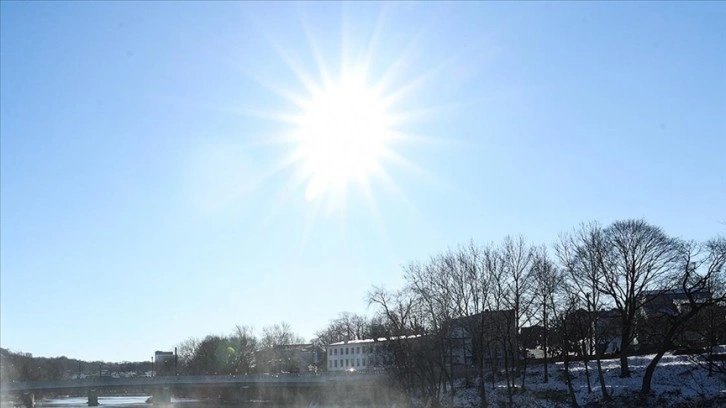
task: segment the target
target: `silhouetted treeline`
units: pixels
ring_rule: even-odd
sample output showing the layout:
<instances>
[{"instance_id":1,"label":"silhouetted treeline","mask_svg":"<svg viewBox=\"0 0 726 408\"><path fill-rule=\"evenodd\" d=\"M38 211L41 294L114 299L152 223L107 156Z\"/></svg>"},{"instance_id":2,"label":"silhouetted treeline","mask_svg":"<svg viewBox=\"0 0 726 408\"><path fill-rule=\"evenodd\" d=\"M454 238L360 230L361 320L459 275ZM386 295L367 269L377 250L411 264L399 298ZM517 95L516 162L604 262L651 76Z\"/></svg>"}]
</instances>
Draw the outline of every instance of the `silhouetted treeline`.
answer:
<instances>
[{"instance_id":1,"label":"silhouetted treeline","mask_svg":"<svg viewBox=\"0 0 726 408\"><path fill-rule=\"evenodd\" d=\"M89 376L99 376L102 370L111 373L126 373L138 375L151 370L151 362L130 362L110 363L98 361L89 362L65 357L66 356L48 358L44 357L34 357L31 353L15 352L0 347L0 377L3 382L24 381L34 381L65 380Z\"/></svg>"},{"instance_id":2,"label":"silhouetted treeline","mask_svg":"<svg viewBox=\"0 0 726 408\"><path fill-rule=\"evenodd\" d=\"M480 244L473 242L432 255L428 260L411 262L403 267L405 286L395 290L375 287L370 291L369 300L392 341L391 377L415 399L434 406L439 403L442 392L454 400L456 378L471 378L470 366L475 368L482 406L487 406L486 380L490 379L493 389L496 377L505 381L511 405L514 388L526 388L527 342L541 349L545 360L544 381L548 381L547 358L554 354L563 362L572 405L576 405L569 372L573 355L596 359L603 400L609 399L600 361L606 353L620 357L620 376L631 376L626 356L636 352L656 353L643 376L640 396L646 399L650 393L653 373L664 353L678 347L697 347L708 351L726 339L726 239L720 236L701 243L670 236L660 228L637 219L617 221L604 227L595 222L583 224L559 236L553 245L537 245L520 236L506 237L499 243ZM454 355L471 355L471 362L463 361L464 373L457 373ZM404 347L399 336L421 335ZM461 350L467 347L457 330L463 330L467 340L472 342L471 350ZM590 390L590 374L587 370L587 383ZM486 323L487 316L498 316Z\"/></svg>"}]
</instances>

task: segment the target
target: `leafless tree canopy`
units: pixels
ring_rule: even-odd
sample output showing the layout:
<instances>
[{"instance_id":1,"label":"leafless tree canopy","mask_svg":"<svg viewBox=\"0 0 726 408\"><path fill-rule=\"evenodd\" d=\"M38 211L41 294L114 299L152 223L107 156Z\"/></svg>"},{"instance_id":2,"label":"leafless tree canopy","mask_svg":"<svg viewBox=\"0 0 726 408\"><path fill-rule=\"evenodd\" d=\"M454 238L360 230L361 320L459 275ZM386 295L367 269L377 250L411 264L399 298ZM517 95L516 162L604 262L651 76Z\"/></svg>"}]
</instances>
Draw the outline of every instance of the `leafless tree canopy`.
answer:
<instances>
[{"instance_id":1,"label":"leafless tree canopy","mask_svg":"<svg viewBox=\"0 0 726 408\"><path fill-rule=\"evenodd\" d=\"M611 300L620 314L621 322L621 376L625 377L630 375L626 354L634 338L634 325L637 314L650 298L644 295L650 291L666 291L675 276L675 263L677 259L677 248L676 241L668 236L658 227L649 224L642 220L626 220L615 222L604 230L604 245L598 250L603 276L599 290Z\"/></svg>"},{"instance_id":2,"label":"leafless tree canopy","mask_svg":"<svg viewBox=\"0 0 726 408\"><path fill-rule=\"evenodd\" d=\"M315 343L322 345L326 345L337 342L347 340L358 340L372 337L371 325L374 324L365 316L347 312L343 312L335 319L331 320L328 326L324 329L316 332Z\"/></svg>"},{"instance_id":3,"label":"leafless tree canopy","mask_svg":"<svg viewBox=\"0 0 726 408\"><path fill-rule=\"evenodd\" d=\"M487 381L505 380L511 405L516 387L525 387L527 364L525 343L544 348L545 368L551 355L565 360L567 379L571 365L570 352L595 361L603 400L610 399L601 365L605 353L620 352L621 376L630 376L627 355L647 346L656 354L644 374L641 395L648 396L652 376L662 354L676 346L689 333L697 333L711 347L726 339L726 238L720 237L704 242L675 239L642 219L617 221L603 227L596 222L586 223L560 235L552 247L534 245L521 236L508 236L497 243L478 244L473 241L403 265L404 286L395 290L373 286L367 294L371 317L345 312L330 321L328 326L317 332L313 343L321 347L344 340L385 339L385 364L394 382L416 399L435 406L444 393L454 401L456 378L477 379L482 406L487 406ZM236 326L231 335L188 339L178 345L180 366L191 372L246 373L283 367L289 356L277 355L288 348L279 346L303 343L305 339L296 335L286 322L265 327L258 338L250 327ZM666 314L657 314L654 304L678 298ZM709 373L724 369L707 358ZM568 382L568 390L573 397L572 384ZM546 367L545 382L550 373ZM586 370L589 388L590 373Z\"/></svg>"}]
</instances>

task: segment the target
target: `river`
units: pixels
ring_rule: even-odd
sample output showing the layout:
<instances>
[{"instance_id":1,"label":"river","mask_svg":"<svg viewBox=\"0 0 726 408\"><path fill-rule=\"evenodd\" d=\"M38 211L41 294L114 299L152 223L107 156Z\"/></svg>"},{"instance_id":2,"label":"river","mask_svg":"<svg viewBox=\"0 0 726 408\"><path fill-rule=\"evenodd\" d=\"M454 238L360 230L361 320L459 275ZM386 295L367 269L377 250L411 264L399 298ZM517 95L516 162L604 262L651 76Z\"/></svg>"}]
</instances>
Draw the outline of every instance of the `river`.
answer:
<instances>
[{"instance_id":1,"label":"river","mask_svg":"<svg viewBox=\"0 0 726 408\"><path fill-rule=\"evenodd\" d=\"M153 404L146 404L146 400L150 397L147 395L141 395L139 396L117 396L99 397L99 407L133 408L154 408ZM61 398L47 398L36 401L36 407L41 408L88 408L86 397L63 397ZM208 401L172 398L171 405L163 405L164 407L181 408L229 408L231 405L216 404ZM244 406L264 408L337 408L336 406L306 405L276 405L269 403L259 402Z\"/></svg>"}]
</instances>

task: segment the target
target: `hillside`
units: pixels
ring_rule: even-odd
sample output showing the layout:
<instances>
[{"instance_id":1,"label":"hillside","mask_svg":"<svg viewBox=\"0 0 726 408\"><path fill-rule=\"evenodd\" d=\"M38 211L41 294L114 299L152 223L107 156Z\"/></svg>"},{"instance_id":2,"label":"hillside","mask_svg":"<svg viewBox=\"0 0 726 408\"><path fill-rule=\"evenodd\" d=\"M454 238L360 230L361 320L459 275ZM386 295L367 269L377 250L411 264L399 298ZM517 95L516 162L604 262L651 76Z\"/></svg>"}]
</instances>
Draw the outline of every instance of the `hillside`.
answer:
<instances>
[{"instance_id":1,"label":"hillside","mask_svg":"<svg viewBox=\"0 0 726 408\"><path fill-rule=\"evenodd\" d=\"M134 375L141 375L152 368L150 362L127 362L113 363L97 361L89 362L63 356L59 357L36 357L29 353L15 352L0 347L0 378L1 382L24 381L64 380L88 376L97 376L101 370L125 376Z\"/></svg>"},{"instance_id":2,"label":"hillside","mask_svg":"<svg viewBox=\"0 0 726 408\"><path fill-rule=\"evenodd\" d=\"M597 377L596 365L594 361L588 364L592 391L588 392L585 364L581 362L572 362L570 368L573 378L573 384L579 406L596 407L602 406L623 407L635 407L640 406L682 408L687 407L726 407L726 373L715 373L709 378L707 370L694 362L688 356L665 354L655 371L653 381L653 392L644 405L640 405L638 398L643 372L654 355L635 356L628 359L633 375L629 378L619 378L619 359L603 360L604 375L607 388L614 400L610 405L600 404L601 392ZM550 408L572 406L568 394L563 363L550 364L550 381L543 384L543 365L537 365L528 368L524 391L519 390L513 397L515 406ZM462 383L462 388L456 391L455 407L472 407L479 406L479 399L476 387L464 388ZM491 406L502 407L507 405L507 396L506 385L502 380L493 387L487 383L487 396ZM516 382L517 386L521 386L521 376Z\"/></svg>"}]
</instances>

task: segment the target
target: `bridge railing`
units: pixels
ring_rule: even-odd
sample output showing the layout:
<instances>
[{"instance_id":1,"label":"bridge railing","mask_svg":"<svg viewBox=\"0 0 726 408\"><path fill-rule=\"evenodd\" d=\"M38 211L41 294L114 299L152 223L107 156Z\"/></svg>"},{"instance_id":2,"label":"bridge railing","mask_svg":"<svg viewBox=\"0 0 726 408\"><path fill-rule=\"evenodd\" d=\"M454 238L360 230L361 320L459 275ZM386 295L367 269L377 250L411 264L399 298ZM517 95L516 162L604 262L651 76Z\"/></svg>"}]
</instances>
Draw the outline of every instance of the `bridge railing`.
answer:
<instances>
[{"instance_id":1,"label":"bridge railing","mask_svg":"<svg viewBox=\"0 0 726 408\"><path fill-rule=\"evenodd\" d=\"M383 372L327 373L309 374L251 375L235 376L216 376L212 375L196 376L173 376L118 378L108 377L95 377L90 379L49 381L0 383L0 393L8 393L46 390L47 391L67 389L110 388L159 386L202 386L206 385L213 386L236 384L242 385L247 384L276 384L342 382L353 382L379 378Z\"/></svg>"}]
</instances>

